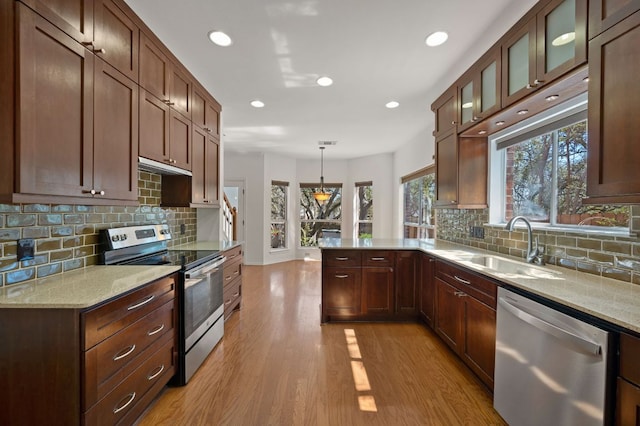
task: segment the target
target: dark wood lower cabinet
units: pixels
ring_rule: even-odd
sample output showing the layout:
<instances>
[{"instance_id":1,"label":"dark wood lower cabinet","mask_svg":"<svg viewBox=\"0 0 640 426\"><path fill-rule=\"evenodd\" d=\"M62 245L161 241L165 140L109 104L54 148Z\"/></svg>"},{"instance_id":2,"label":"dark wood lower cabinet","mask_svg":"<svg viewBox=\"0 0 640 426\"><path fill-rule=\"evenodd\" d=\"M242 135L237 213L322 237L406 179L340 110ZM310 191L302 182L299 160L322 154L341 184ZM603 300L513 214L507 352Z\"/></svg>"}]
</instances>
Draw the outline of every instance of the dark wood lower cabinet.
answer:
<instances>
[{"instance_id":1,"label":"dark wood lower cabinet","mask_svg":"<svg viewBox=\"0 0 640 426\"><path fill-rule=\"evenodd\" d=\"M419 283L418 278L419 265L418 260L418 253L411 251L397 251L395 262L396 266L395 277L396 282L395 305L395 313L399 315L406 315L414 319L418 312L418 287Z\"/></svg>"},{"instance_id":2,"label":"dark wood lower cabinet","mask_svg":"<svg viewBox=\"0 0 640 426\"><path fill-rule=\"evenodd\" d=\"M495 360L496 320L496 310L488 306L472 297L464 297L464 342L462 351L463 357L468 366L476 373L489 388L493 388Z\"/></svg>"},{"instance_id":3,"label":"dark wood lower cabinet","mask_svg":"<svg viewBox=\"0 0 640 426\"><path fill-rule=\"evenodd\" d=\"M435 324L435 286L434 275L435 259L428 255L424 254L420 254L420 275L419 280L420 284L419 295L419 318L426 323L429 327L434 328Z\"/></svg>"},{"instance_id":4,"label":"dark wood lower cabinet","mask_svg":"<svg viewBox=\"0 0 640 426\"><path fill-rule=\"evenodd\" d=\"M356 268L324 267L322 273L322 322L326 322L333 316L349 319L356 319L361 311L361 297L362 292L361 283L361 268Z\"/></svg>"},{"instance_id":5,"label":"dark wood lower cabinet","mask_svg":"<svg viewBox=\"0 0 640 426\"><path fill-rule=\"evenodd\" d=\"M461 318L463 313L462 306L460 299L457 295L457 290L453 287L440 279L435 278L436 296L436 308L435 331L454 351L459 353L462 342L462 323Z\"/></svg>"},{"instance_id":6,"label":"dark wood lower cabinet","mask_svg":"<svg viewBox=\"0 0 640 426\"><path fill-rule=\"evenodd\" d=\"M617 383L616 424L620 426L636 426L640 425L640 364L638 361L640 358L640 338L622 333L620 336L619 359L619 369Z\"/></svg>"},{"instance_id":7,"label":"dark wood lower cabinet","mask_svg":"<svg viewBox=\"0 0 640 426\"><path fill-rule=\"evenodd\" d=\"M390 316L393 312L394 270L390 267L365 267L361 269L362 285L362 314L366 316L377 315Z\"/></svg>"}]
</instances>

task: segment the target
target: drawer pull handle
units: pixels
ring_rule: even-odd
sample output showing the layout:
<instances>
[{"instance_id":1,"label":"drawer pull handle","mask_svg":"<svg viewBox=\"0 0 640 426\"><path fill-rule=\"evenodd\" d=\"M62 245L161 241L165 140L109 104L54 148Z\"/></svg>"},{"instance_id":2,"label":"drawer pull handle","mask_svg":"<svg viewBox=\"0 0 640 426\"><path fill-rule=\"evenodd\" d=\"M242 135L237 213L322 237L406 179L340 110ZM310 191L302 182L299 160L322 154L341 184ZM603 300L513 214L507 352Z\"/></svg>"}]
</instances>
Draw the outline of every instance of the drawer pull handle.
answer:
<instances>
[{"instance_id":1,"label":"drawer pull handle","mask_svg":"<svg viewBox=\"0 0 640 426\"><path fill-rule=\"evenodd\" d=\"M234 298L237 297L241 294L238 292L237 292L231 296Z\"/></svg>"},{"instance_id":2,"label":"drawer pull handle","mask_svg":"<svg viewBox=\"0 0 640 426\"><path fill-rule=\"evenodd\" d=\"M349 260L349 257L336 257L335 259L339 261L344 261Z\"/></svg>"},{"instance_id":3,"label":"drawer pull handle","mask_svg":"<svg viewBox=\"0 0 640 426\"><path fill-rule=\"evenodd\" d=\"M130 306L126 309L129 311L136 309L152 301L155 297L155 295L150 295L148 298L141 302Z\"/></svg>"},{"instance_id":4,"label":"drawer pull handle","mask_svg":"<svg viewBox=\"0 0 640 426\"><path fill-rule=\"evenodd\" d=\"M163 330L165 326L166 325L162 324L161 325L152 330L151 330L147 332L148 336L151 336L156 334Z\"/></svg>"},{"instance_id":5,"label":"drawer pull handle","mask_svg":"<svg viewBox=\"0 0 640 426\"><path fill-rule=\"evenodd\" d=\"M467 296L467 294L463 292L459 291L455 291L457 292L454 292L454 295L458 297L463 297Z\"/></svg>"},{"instance_id":6,"label":"drawer pull handle","mask_svg":"<svg viewBox=\"0 0 640 426\"><path fill-rule=\"evenodd\" d=\"M336 273L335 278L337 278L341 279L348 278L349 275L348 274L338 275Z\"/></svg>"},{"instance_id":7,"label":"drawer pull handle","mask_svg":"<svg viewBox=\"0 0 640 426\"><path fill-rule=\"evenodd\" d=\"M454 275L454 279L457 281L466 285L471 285L471 282L462 278L458 277L459 276Z\"/></svg>"},{"instance_id":8,"label":"drawer pull handle","mask_svg":"<svg viewBox=\"0 0 640 426\"><path fill-rule=\"evenodd\" d=\"M147 379L150 381L154 379L160 375L164 370L165 367L164 364L157 368L157 371L149 375L148 375Z\"/></svg>"},{"instance_id":9,"label":"drawer pull handle","mask_svg":"<svg viewBox=\"0 0 640 426\"><path fill-rule=\"evenodd\" d=\"M229 301L225 302L225 306L229 305L232 301L233 300L227 300Z\"/></svg>"},{"instance_id":10,"label":"drawer pull handle","mask_svg":"<svg viewBox=\"0 0 640 426\"><path fill-rule=\"evenodd\" d=\"M126 357L133 353L136 347L135 343L117 353L113 358L114 361L117 361Z\"/></svg>"},{"instance_id":11,"label":"drawer pull handle","mask_svg":"<svg viewBox=\"0 0 640 426\"><path fill-rule=\"evenodd\" d=\"M383 257L372 257L371 260L374 261L382 261L387 260Z\"/></svg>"},{"instance_id":12,"label":"drawer pull handle","mask_svg":"<svg viewBox=\"0 0 640 426\"><path fill-rule=\"evenodd\" d=\"M227 281L231 279L232 277L232 275L230 275L226 277L225 280L227 280Z\"/></svg>"},{"instance_id":13,"label":"drawer pull handle","mask_svg":"<svg viewBox=\"0 0 640 426\"><path fill-rule=\"evenodd\" d=\"M132 403L136 396L136 392L133 392L129 394L122 400L120 402L124 401L124 399L129 398L126 402L118 407L117 405L113 410L113 413L116 414L123 410Z\"/></svg>"}]
</instances>

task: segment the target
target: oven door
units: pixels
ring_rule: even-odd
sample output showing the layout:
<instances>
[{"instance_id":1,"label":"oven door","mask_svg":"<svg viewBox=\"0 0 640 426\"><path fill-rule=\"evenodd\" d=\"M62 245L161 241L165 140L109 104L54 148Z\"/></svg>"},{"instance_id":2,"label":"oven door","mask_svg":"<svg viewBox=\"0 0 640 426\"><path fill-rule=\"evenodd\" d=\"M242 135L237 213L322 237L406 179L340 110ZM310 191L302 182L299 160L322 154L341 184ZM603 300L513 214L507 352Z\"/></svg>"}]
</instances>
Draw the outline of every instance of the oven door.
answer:
<instances>
[{"instance_id":1,"label":"oven door","mask_svg":"<svg viewBox=\"0 0 640 426\"><path fill-rule=\"evenodd\" d=\"M223 257L207 263L193 270L185 271L184 290L184 326L185 348L187 352L202 335L206 333L211 324L219 318L210 318L224 311L219 309L223 306L223 277L222 268L225 258Z\"/></svg>"}]
</instances>

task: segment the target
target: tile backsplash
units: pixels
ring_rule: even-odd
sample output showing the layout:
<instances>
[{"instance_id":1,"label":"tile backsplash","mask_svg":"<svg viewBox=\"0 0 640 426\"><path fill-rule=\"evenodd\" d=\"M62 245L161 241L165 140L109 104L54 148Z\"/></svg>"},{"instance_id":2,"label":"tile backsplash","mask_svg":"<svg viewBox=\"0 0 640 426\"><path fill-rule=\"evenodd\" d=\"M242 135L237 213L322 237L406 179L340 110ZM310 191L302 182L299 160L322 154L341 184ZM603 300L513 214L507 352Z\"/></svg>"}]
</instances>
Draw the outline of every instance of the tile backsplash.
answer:
<instances>
[{"instance_id":1,"label":"tile backsplash","mask_svg":"<svg viewBox=\"0 0 640 426\"><path fill-rule=\"evenodd\" d=\"M551 264L588 273L640 284L640 237L632 236L617 236L576 231L550 230L534 230L533 235L539 237L540 244L545 247L545 262ZM527 247L527 235L523 228L518 228L512 232L506 231L503 226L488 225L488 209L438 209L437 214L437 238L499 253L524 258ZM639 236L640 214L640 206L631 206L631 226L635 234ZM471 237L469 231L471 226L484 227L484 239Z\"/></svg>"},{"instance_id":2,"label":"tile backsplash","mask_svg":"<svg viewBox=\"0 0 640 426\"><path fill-rule=\"evenodd\" d=\"M64 272L96 264L99 260L99 230L113 227L155 223L169 223L173 238L169 245L176 245L196 241L197 227L196 210L191 208L168 208L160 206L161 192L161 175L140 171L138 175L139 207L113 206L95 206L52 204L0 204L0 286L8 285ZM17 250L17 240L23 238L35 238L35 254L33 259L19 262L16 258ZM180 233L181 224L185 224L185 234Z\"/></svg>"}]
</instances>

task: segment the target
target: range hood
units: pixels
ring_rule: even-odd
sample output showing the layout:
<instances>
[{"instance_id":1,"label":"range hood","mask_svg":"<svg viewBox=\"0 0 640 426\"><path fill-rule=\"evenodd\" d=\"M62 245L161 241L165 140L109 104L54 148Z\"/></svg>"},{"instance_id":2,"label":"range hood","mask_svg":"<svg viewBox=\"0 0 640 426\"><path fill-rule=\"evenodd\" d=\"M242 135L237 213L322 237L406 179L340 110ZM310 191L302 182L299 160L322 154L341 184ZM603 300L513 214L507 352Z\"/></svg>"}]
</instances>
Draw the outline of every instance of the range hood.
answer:
<instances>
[{"instance_id":1,"label":"range hood","mask_svg":"<svg viewBox=\"0 0 640 426\"><path fill-rule=\"evenodd\" d=\"M141 157L138 157L138 169L141 170L160 174L165 175L181 175L192 176L192 172L170 165L166 164L156 161Z\"/></svg>"}]
</instances>

